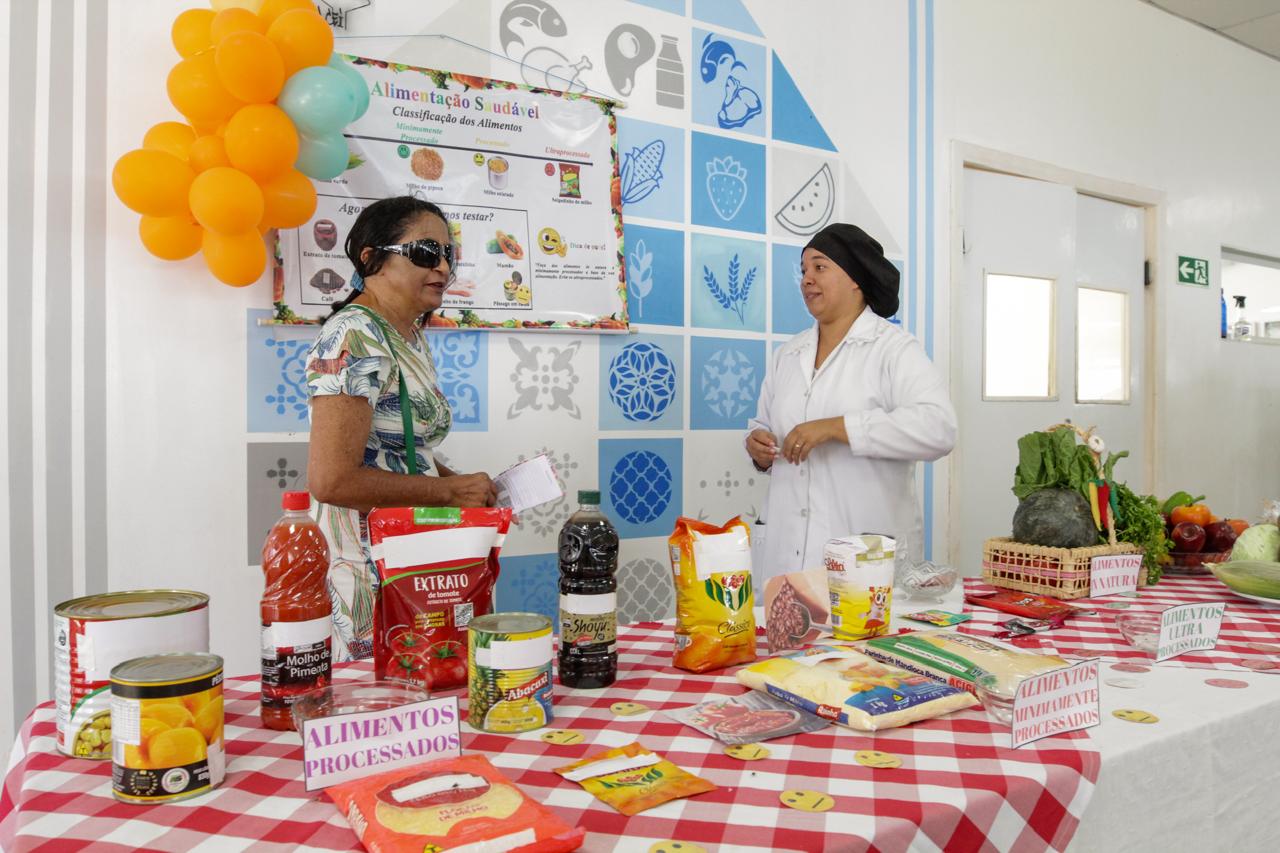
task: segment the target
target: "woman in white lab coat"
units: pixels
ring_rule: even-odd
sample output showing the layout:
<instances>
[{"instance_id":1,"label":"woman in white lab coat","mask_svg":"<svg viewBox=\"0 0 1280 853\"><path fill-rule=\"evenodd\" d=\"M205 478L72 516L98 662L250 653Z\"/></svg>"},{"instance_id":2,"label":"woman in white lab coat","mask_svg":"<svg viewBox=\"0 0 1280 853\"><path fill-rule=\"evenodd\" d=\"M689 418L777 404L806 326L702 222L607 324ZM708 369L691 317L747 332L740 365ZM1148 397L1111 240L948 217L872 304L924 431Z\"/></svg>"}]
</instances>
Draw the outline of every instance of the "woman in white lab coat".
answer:
<instances>
[{"instance_id":1,"label":"woman in white lab coat","mask_svg":"<svg viewBox=\"0 0 1280 853\"><path fill-rule=\"evenodd\" d=\"M881 245L855 225L831 224L815 235L802 253L802 296L816 323L777 349L761 391L756 417L749 423L745 446L757 469L771 473L769 489L755 552L755 578L758 588L773 575L822 566L824 545L829 539L864 533L890 534L915 561L923 559L923 527L915 483L915 462L937 460L952 450L958 433L946 381L915 338L887 320L898 310L899 272L884 256Z\"/></svg>"}]
</instances>

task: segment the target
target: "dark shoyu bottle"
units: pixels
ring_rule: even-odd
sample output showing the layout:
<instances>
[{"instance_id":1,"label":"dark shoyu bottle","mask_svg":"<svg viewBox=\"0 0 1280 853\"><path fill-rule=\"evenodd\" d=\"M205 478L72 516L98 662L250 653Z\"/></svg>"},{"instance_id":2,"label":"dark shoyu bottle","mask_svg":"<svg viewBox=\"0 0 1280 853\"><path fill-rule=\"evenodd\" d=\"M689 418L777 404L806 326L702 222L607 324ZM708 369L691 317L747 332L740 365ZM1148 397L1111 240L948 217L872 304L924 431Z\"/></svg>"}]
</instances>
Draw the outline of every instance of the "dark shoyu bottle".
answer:
<instances>
[{"instance_id":1,"label":"dark shoyu bottle","mask_svg":"<svg viewBox=\"0 0 1280 853\"><path fill-rule=\"evenodd\" d=\"M616 631L616 572L619 543L617 532L600 509L600 493L596 491L580 491L578 495L580 507L564 524L559 535L560 606L559 679L564 686L575 688L596 688L608 686L615 681L617 670Z\"/></svg>"}]
</instances>

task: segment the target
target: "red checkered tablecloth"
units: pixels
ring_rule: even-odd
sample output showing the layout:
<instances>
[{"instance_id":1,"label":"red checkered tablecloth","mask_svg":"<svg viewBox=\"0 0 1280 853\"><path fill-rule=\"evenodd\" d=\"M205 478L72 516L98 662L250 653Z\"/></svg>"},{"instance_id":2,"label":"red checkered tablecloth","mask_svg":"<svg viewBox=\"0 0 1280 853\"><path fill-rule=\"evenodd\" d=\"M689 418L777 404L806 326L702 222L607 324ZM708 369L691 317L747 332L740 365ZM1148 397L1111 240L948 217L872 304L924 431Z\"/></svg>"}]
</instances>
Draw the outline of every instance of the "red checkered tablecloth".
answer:
<instances>
[{"instance_id":1,"label":"red checkered tablecloth","mask_svg":"<svg viewBox=\"0 0 1280 853\"><path fill-rule=\"evenodd\" d=\"M601 692L556 689L554 726L580 730L586 742L574 745L543 744L536 732L512 736L477 733L464 724L463 750L484 753L529 794L587 832L584 851L644 851L662 839L692 842L711 850L823 851L932 849L1028 851L1065 848L1086 808L1099 771L1100 757L1086 732L1055 736L1016 751L1008 748L1009 731L978 709L871 735L837 727L766 742L771 757L747 763L725 755L721 744L657 712L690 705L712 694L736 695L745 691L729 673L695 675L671 668L672 628L647 622L620 632L619 682ZM328 799L303 790L299 736L262 729L257 723L257 678L226 681L227 780L220 789L190 801L156 806L134 806L111 799L109 764L65 758L54 751L53 707L41 704L24 723L0 799L0 847L8 851L105 850L359 850L355 835ZM636 740L719 786L715 791L666 804L627 819L552 771L588 754ZM830 794L836 805L826 813L804 813L780 805L780 791L803 788ZM887 751L903 759L901 768L870 769L853 761L855 750ZM615 717L609 705L620 700L638 701L653 710L637 716ZM368 664L339 666L338 681L370 677Z\"/></svg>"},{"instance_id":2,"label":"red checkered tablecloth","mask_svg":"<svg viewBox=\"0 0 1280 853\"><path fill-rule=\"evenodd\" d=\"M1136 611L1157 613L1169 607L1182 604L1223 602L1226 608L1217 645L1214 649L1188 653L1160 664L1235 670L1269 671L1280 674L1280 605L1270 605L1237 596L1213 576L1165 576L1155 587L1141 587L1136 597L1116 595L1103 598L1074 600L1068 603L1094 612L1073 616L1060 628L1012 640L1013 644L1038 651L1051 652L1070 657L1100 657L1150 664L1154 663L1154 655L1129 646L1114 623L1117 614ZM974 619L963 624L964 632L989 636L1000 630L997 624L1015 617L991 609L966 605L965 611L974 614ZM978 579L970 578L965 580L965 592L970 594L996 591Z\"/></svg>"}]
</instances>

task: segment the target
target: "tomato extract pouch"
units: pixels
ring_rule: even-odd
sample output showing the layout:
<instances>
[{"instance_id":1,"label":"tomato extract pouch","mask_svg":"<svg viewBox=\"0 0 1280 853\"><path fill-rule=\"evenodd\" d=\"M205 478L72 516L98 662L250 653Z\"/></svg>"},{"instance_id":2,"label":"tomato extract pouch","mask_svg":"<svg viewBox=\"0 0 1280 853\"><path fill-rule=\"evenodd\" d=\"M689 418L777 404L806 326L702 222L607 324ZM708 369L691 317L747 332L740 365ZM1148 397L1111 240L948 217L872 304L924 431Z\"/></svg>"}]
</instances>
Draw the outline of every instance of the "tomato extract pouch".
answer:
<instances>
[{"instance_id":1,"label":"tomato extract pouch","mask_svg":"<svg viewBox=\"0 0 1280 853\"><path fill-rule=\"evenodd\" d=\"M428 689L445 690L466 686L467 628L473 618L490 613L499 570L498 555L510 525L510 508L414 508L375 509L367 515L371 550L381 585L374 615L374 676L419 684Z\"/></svg>"}]
</instances>

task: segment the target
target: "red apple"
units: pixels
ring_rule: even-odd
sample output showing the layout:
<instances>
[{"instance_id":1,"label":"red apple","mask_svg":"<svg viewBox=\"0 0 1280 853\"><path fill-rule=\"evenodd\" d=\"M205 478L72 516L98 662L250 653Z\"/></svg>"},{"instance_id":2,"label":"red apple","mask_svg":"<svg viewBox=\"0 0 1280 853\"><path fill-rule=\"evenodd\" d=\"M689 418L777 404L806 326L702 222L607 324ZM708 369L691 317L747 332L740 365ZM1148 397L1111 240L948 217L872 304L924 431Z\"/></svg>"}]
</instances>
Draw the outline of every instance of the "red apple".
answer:
<instances>
[{"instance_id":1,"label":"red apple","mask_svg":"<svg viewBox=\"0 0 1280 853\"><path fill-rule=\"evenodd\" d=\"M1198 553L1203 549L1206 539L1205 529L1199 525L1191 522L1181 522L1175 526L1170 537L1173 543L1173 551L1184 553Z\"/></svg>"},{"instance_id":2,"label":"red apple","mask_svg":"<svg viewBox=\"0 0 1280 853\"><path fill-rule=\"evenodd\" d=\"M1212 522L1204 528L1206 536L1205 550L1209 552L1221 553L1231 550L1237 538L1237 534L1233 526L1227 520Z\"/></svg>"}]
</instances>

